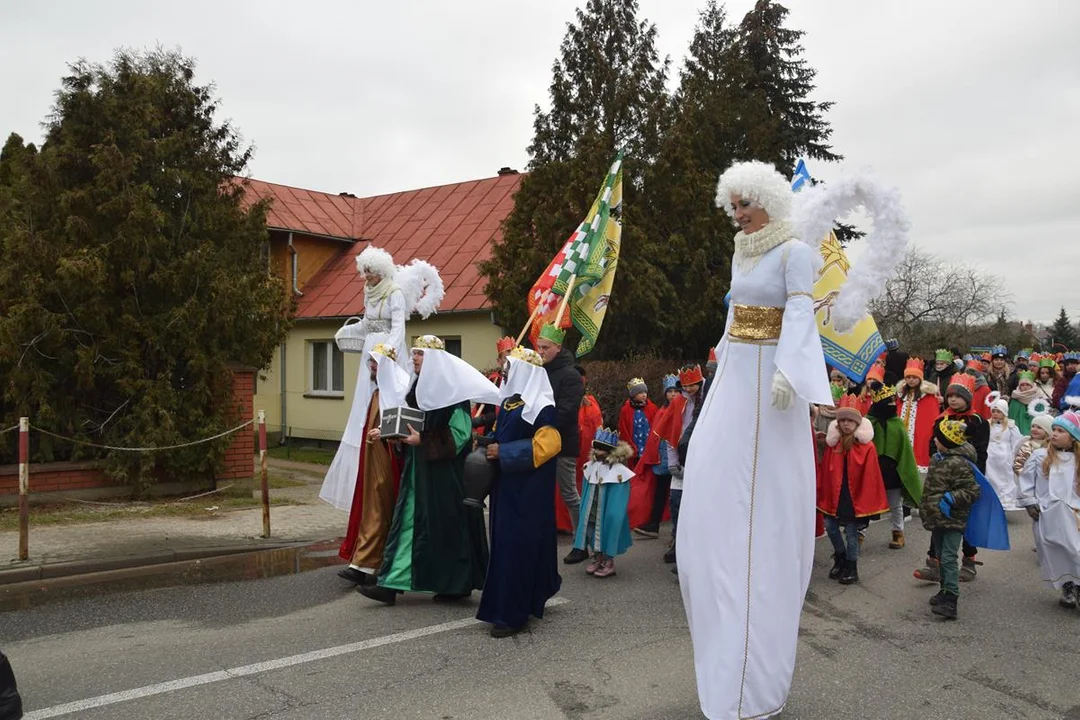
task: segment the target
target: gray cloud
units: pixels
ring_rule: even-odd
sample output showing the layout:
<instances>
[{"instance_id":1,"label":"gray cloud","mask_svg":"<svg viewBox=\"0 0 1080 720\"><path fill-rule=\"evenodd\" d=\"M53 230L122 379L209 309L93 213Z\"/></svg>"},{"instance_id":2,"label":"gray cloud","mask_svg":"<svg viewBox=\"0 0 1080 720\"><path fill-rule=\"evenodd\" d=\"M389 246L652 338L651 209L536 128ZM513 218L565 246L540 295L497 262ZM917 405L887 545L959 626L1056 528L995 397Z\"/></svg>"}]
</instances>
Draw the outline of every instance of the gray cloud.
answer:
<instances>
[{"instance_id":1,"label":"gray cloud","mask_svg":"<svg viewBox=\"0 0 1080 720\"><path fill-rule=\"evenodd\" d=\"M115 47L176 46L199 59L199 80L217 82L223 111L258 148L251 173L263 179L322 190L373 194L489 176L502 165L525 166L534 104L546 105L551 65L578 0L365 3L195 2L168 5L105 0L97 3L6 3L0 13L0 93L0 133L15 131L35 141L66 63L80 57L105 61ZM967 260L1007 279L1016 316L1049 322L1062 304L1080 317L1080 288L1073 270L1080 259L1080 198L1075 179L1080 163L1080 53L1074 39L1080 32L1080 4L1046 0L1015 3L957 0L951 2L869 3L859 0L789 0L789 26L805 30L806 57L818 71L818 97L838 103L830 114L834 145L850 167L869 166L903 190L917 244L950 259ZM697 2L641 0L642 16L658 24L660 52L671 56L673 81L696 21ZM753 5L752 0L728 2L729 16L736 21ZM828 180L841 168L811 165L812 172Z\"/></svg>"}]
</instances>

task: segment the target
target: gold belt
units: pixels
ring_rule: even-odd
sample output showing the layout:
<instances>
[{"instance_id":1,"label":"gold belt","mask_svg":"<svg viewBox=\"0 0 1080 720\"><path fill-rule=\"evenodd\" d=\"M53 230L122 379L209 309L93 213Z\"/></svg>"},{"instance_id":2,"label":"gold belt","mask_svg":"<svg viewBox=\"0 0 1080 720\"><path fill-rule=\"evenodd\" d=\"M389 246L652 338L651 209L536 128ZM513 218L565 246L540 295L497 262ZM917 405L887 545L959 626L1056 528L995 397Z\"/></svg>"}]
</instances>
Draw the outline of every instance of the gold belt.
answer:
<instances>
[{"instance_id":1,"label":"gold belt","mask_svg":"<svg viewBox=\"0 0 1080 720\"><path fill-rule=\"evenodd\" d=\"M728 333L730 339L743 342L758 343L765 343L776 342L779 338L781 330L784 309L779 307L742 305L736 303L733 307L734 314L733 321Z\"/></svg>"}]
</instances>

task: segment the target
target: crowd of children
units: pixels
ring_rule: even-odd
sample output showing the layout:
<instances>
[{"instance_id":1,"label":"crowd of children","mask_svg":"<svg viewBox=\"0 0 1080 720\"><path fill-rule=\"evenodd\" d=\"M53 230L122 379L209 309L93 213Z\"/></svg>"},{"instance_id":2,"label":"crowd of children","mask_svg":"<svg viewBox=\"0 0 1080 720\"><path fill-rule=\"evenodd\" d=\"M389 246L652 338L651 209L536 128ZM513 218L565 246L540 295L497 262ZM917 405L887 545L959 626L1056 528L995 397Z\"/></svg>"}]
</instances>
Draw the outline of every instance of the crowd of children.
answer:
<instances>
[{"instance_id":1,"label":"crowd of children","mask_svg":"<svg viewBox=\"0 0 1080 720\"><path fill-rule=\"evenodd\" d=\"M915 578L939 585L930 602L934 615L955 620L960 583L976 579L978 548L969 542L969 519L981 505L999 513L1026 510L1034 521L1035 545L1044 580L1061 591L1061 605L1072 608L1080 604L1080 470L1074 454L1080 449L1080 352L1053 357L1024 351L1011 358L1000 345L981 357L939 349L931 362L905 356L894 343L859 383L852 383L840 370L830 370L835 405L812 407L818 456L817 505L820 532L833 544L833 564L828 577L843 584L857 583L860 548L869 522L887 517L892 529L888 548L905 548L904 524L915 508L931 537L925 566L915 571ZM591 458L584 471L586 488L576 543L593 548L596 560L586 571L601 578L614 574L614 558L630 545L630 529L641 538L657 538L660 524L669 511L674 529L663 560L676 562L675 532L682 486L685 447L710 384L698 365L689 365L664 380L664 398L659 408L649 400L647 385L639 378L631 379L616 431L598 430ZM706 365L710 379L716 364Z\"/></svg>"}]
</instances>

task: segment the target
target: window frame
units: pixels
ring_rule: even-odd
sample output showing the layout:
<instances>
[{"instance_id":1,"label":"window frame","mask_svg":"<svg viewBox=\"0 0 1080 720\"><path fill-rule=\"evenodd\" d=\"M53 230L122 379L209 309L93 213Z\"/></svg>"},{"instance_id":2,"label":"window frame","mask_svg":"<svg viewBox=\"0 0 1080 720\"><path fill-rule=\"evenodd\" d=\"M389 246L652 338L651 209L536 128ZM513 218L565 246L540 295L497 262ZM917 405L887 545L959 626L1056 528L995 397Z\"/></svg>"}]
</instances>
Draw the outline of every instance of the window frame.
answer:
<instances>
[{"instance_id":1,"label":"window frame","mask_svg":"<svg viewBox=\"0 0 1080 720\"><path fill-rule=\"evenodd\" d=\"M319 398L344 399L345 393L344 389L345 379L344 354L338 348L336 342L332 339L307 340L307 390L304 397ZM315 384L315 349L317 345L329 345L325 363L325 367L328 389L316 389ZM341 355L341 390L334 390L334 361L335 355Z\"/></svg>"}]
</instances>

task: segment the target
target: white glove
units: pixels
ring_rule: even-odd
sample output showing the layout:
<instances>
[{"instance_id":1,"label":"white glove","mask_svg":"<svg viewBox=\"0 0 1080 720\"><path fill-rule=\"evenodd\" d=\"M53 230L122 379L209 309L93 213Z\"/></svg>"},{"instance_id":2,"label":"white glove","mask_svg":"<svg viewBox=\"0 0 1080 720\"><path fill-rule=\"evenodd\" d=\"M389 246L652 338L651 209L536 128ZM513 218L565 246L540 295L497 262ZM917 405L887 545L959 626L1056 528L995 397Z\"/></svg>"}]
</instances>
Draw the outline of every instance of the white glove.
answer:
<instances>
[{"instance_id":1,"label":"white glove","mask_svg":"<svg viewBox=\"0 0 1080 720\"><path fill-rule=\"evenodd\" d=\"M771 403L774 408L781 411L785 411L791 408L794 398L794 388L780 370L776 370L773 377L771 389Z\"/></svg>"}]
</instances>

